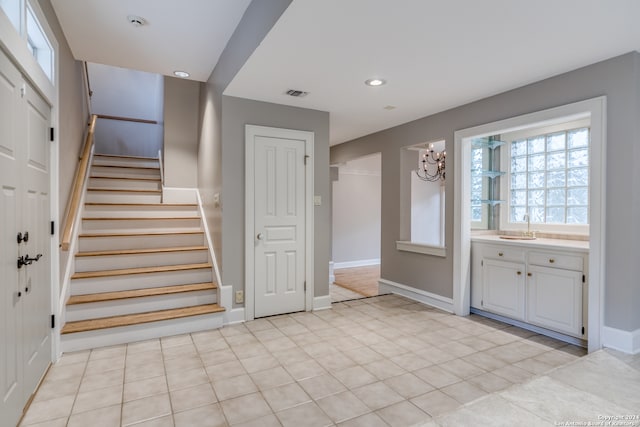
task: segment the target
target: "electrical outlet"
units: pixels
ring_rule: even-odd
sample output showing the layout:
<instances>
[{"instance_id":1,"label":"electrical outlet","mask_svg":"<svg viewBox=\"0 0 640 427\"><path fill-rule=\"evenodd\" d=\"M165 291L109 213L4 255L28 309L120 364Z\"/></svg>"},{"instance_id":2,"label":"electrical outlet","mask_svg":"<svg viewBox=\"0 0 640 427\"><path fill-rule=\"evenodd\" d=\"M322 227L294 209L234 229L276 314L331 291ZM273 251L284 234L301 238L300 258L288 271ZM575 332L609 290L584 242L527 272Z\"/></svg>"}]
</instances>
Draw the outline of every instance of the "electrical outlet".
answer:
<instances>
[{"instance_id":1,"label":"electrical outlet","mask_svg":"<svg viewBox=\"0 0 640 427\"><path fill-rule=\"evenodd\" d=\"M244 302L244 292L242 291L236 291L235 294L235 303L237 303L239 304Z\"/></svg>"}]
</instances>

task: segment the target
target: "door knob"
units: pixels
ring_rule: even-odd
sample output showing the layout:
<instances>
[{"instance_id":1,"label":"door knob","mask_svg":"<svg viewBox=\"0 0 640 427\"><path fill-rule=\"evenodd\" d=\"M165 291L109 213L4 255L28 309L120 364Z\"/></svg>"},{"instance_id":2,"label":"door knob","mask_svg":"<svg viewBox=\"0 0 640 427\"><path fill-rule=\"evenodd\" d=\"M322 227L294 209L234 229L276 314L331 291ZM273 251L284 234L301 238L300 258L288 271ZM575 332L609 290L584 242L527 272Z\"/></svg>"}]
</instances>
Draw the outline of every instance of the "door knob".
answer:
<instances>
[{"instance_id":1,"label":"door knob","mask_svg":"<svg viewBox=\"0 0 640 427\"><path fill-rule=\"evenodd\" d=\"M258 233L256 237L259 240L263 240L263 233Z\"/></svg>"}]
</instances>

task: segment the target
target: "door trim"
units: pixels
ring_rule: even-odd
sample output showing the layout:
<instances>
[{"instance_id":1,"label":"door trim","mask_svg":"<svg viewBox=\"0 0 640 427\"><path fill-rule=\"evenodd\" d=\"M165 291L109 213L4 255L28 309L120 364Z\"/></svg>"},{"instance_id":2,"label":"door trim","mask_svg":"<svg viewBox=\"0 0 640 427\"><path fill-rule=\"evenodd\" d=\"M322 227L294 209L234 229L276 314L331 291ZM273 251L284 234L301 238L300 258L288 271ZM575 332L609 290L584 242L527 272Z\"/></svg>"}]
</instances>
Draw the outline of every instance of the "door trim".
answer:
<instances>
[{"instance_id":1,"label":"door trim","mask_svg":"<svg viewBox=\"0 0 640 427\"><path fill-rule=\"evenodd\" d=\"M254 220L255 216L254 183L255 175L253 166L255 151L255 136L265 136L290 139L303 140L305 144L305 152L307 160L305 170L305 279L306 283L305 302L305 311L313 310L314 284L314 197L314 132L252 125L245 125L245 276L244 290L245 294L245 320L249 321L255 319L255 255L254 246L255 224Z\"/></svg>"}]
</instances>

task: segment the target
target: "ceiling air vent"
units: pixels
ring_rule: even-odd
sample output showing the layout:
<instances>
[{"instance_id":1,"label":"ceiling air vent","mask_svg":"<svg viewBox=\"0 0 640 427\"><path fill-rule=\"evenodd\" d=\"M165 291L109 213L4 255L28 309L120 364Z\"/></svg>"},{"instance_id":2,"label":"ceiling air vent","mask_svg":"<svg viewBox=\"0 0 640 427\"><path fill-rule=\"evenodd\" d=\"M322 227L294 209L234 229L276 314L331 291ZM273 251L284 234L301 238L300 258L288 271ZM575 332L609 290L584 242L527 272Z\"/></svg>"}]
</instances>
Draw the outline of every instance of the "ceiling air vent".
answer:
<instances>
[{"instance_id":1,"label":"ceiling air vent","mask_svg":"<svg viewBox=\"0 0 640 427\"><path fill-rule=\"evenodd\" d=\"M307 92L299 90L290 89L286 91L286 94L293 97L304 97L309 94Z\"/></svg>"}]
</instances>

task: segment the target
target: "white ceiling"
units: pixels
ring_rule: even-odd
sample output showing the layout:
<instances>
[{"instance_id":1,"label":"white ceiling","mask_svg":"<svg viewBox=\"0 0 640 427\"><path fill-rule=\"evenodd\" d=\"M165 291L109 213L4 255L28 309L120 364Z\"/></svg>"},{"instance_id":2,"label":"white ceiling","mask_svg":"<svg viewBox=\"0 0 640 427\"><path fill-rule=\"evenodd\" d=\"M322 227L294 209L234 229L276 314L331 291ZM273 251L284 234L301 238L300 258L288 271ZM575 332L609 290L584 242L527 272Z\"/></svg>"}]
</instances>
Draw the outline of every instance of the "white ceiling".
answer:
<instances>
[{"instance_id":1,"label":"white ceiling","mask_svg":"<svg viewBox=\"0 0 640 427\"><path fill-rule=\"evenodd\" d=\"M330 112L332 145L473 101L640 48L640 0L294 0L224 92L228 95L321 110ZM76 59L169 75L176 69L188 70L194 80L206 81L251 0L51 0ZM141 15L149 24L139 28L132 27L125 18L130 14ZM363 82L373 76L384 77L389 83L377 88L366 87ZM309 91L305 98L292 98L283 93L290 88Z\"/></svg>"},{"instance_id":2,"label":"white ceiling","mask_svg":"<svg viewBox=\"0 0 640 427\"><path fill-rule=\"evenodd\" d=\"M473 101L640 48L640 1L633 0L359 0L294 0L224 93L239 97L322 110L330 112L332 145ZM375 76L386 78L389 83L375 89L364 85L365 80ZM283 94L289 88L309 91L305 98L293 98ZM398 107L392 110L383 109L389 105Z\"/></svg>"},{"instance_id":3,"label":"white ceiling","mask_svg":"<svg viewBox=\"0 0 640 427\"><path fill-rule=\"evenodd\" d=\"M192 80L207 81L228 41L251 0L51 0L75 59L173 76L175 69L189 72ZM127 15L136 15L144 18L148 24L135 28L127 20Z\"/></svg>"}]
</instances>

